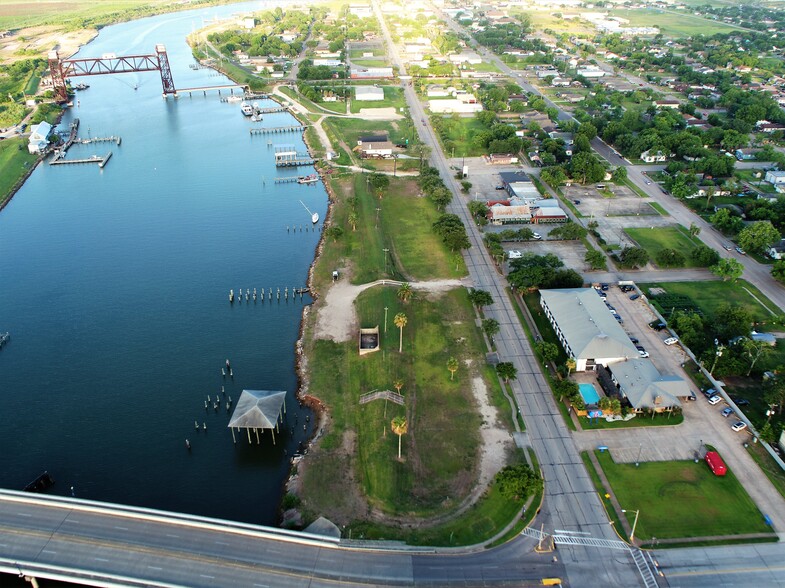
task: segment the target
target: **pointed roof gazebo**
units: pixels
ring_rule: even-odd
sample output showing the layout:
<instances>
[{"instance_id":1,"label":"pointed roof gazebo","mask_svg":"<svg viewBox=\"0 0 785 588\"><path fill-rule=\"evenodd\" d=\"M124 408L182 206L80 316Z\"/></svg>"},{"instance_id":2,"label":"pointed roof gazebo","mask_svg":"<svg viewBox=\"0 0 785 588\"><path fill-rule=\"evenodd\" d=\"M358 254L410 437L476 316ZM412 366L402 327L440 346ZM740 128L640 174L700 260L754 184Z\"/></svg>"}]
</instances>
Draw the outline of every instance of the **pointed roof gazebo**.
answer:
<instances>
[{"instance_id":1,"label":"pointed roof gazebo","mask_svg":"<svg viewBox=\"0 0 785 588\"><path fill-rule=\"evenodd\" d=\"M274 433L278 430L278 422L286 411L285 401L286 391L243 390L228 425L232 432L233 440L236 444L235 429L246 428L249 444L251 443L251 431L253 428L259 445L259 429L270 429L275 443Z\"/></svg>"}]
</instances>

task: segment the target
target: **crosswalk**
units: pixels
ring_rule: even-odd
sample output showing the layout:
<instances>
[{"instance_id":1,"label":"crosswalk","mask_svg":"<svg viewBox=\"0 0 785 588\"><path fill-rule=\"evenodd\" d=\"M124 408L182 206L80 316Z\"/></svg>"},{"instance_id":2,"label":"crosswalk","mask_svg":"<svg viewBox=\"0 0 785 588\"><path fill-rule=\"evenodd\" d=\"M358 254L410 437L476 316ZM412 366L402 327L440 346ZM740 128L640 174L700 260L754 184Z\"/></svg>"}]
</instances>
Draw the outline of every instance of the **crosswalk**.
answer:
<instances>
[{"instance_id":1,"label":"crosswalk","mask_svg":"<svg viewBox=\"0 0 785 588\"><path fill-rule=\"evenodd\" d=\"M645 588L658 588L658 583L652 567L654 564L650 557L646 556L641 550L623 541L576 535L565 533L558 533L550 534L531 527L526 527L521 534L535 539L539 541L551 537L555 545L596 547L603 549L611 549L629 552L644 584Z\"/></svg>"}]
</instances>

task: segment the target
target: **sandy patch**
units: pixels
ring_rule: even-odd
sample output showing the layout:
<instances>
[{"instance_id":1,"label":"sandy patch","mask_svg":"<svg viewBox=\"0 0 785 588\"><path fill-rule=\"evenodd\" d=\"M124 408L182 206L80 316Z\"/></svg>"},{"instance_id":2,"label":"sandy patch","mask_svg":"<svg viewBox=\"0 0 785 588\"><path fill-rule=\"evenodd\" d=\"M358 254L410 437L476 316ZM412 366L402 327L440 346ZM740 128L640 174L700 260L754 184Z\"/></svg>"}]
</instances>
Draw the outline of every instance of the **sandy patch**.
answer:
<instances>
[{"instance_id":1,"label":"sandy patch","mask_svg":"<svg viewBox=\"0 0 785 588\"><path fill-rule=\"evenodd\" d=\"M354 305L354 301L361 292L373 286L384 285L395 287L400 286L401 282L389 280L382 280L360 285L354 285L345 280L339 280L330 287L323 299L324 302L318 310L315 335L317 339L328 339L338 342L345 342L351 340L357 328L358 320ZM412 288L419 291L436 292L444 291L457 287L464 286L464 281L456 279L445 279L411 283Z\"/></svg>"},{"instance_id":2,"label":"sandy patch","mask_svg":"<svg viewBox=\"0 0 785 588\"><path fill-rule=\"evenodd\" d=\"M90 29L84 29L73 31L58 30L55 26L40 26L22 29L16 34L8 36L0 41L0 63L10 63L35 56L35 57L47 58L49 51L57 49L61 58L69 58L83 45L87 43L97 35L97 31ZM35 52L34 56L29 53ZM20 53L24 50L24 54Z\"/></svg>"},{"instance_id":3,"label":"sandy patch","mask_svg":"<svg viewBox=\"0 0 785 588\"><path fill-rule=\"evenodd\" d=\"M361 108L359 114L360 117L367 120L397 120L405 118L396 111L395 107L388 107L386 108Z\"/></svg>"},{"instance_id":4,"label":"sandy patch","mask_svg":"<svg viewBox=\"0 0 785 588\"><path fill-rule=\"evenodd\" d=\"M480 473L478 481L479 490L483 491L506 463L508 451L513 447L513 441L510 433L499 424L497 409L490 403L487 387L482 377L472 377L472 390L483 420L480 430L482 441L482 446L480 460ZM472 363L468 360L467 365Z\"/></svg>"}]
</instances>

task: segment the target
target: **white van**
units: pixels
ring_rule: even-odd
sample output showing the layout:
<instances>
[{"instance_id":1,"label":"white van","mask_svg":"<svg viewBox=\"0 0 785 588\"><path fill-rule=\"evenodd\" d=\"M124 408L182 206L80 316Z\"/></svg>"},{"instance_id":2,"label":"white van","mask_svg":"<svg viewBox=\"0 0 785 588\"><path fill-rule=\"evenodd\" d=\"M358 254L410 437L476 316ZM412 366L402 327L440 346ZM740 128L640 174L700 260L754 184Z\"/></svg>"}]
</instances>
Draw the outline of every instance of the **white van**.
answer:
<instances>
[{"instance_id":1,"label":"white van","mask_svg":"<svg viewBox=\"0 0 785 588\"><path fill-rule=\"evenodd\" d=\"M507 255L509 260L510 259L518 259L522 258L522 254L520 250L510 250Z\"/></svg>"}]
</instances>

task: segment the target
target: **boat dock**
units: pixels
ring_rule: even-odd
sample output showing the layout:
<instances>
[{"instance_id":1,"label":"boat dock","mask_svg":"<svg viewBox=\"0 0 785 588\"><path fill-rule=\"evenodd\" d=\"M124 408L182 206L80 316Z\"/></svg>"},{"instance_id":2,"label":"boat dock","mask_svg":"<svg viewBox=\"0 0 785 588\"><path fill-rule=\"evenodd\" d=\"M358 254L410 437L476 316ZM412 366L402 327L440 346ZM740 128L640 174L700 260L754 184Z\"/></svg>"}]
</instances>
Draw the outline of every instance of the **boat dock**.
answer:
<instances>
[{"instance_id":1,"label":"boat dock","mask_svg":"<svg viewBox=\"0 0 785 588\"><path fill-rule=\"evenodd\" d=\"M99 137L84 139L74 139L73 143L86 144L105 142L113 142L120 146L121 144L121 137L117 136L111 136L109 137Z\"/></svg>"},{"instance_id":2,"label":"boat dock","mask_svg":"<svg viewBox=\"0 0 785 588\"><path fill-rule=\"evenodd\" d=\"M208 91L217 91L220 95L223 90L229 90L230 94L234 94L234 90L240 90L243 94L247 91L247 86L236 84L225 84L227 85L206 86L178 89L176 94L181 95L187 93L190 97L195 92L202 92L205 97ZM222 98L223 102L226 99Z\"/></svg>"},{"instance_id":3,"label":"boat dock","mask_svg":"<svg viewBox=\"0 0 785 588\"><path fill-rule=\"evenodd\" d=\"M254 109L257 114L265 114L274 113L287 112L288 108L280 106L274 107L260 108Z\"/></svg>"},{"instance_id":4,"label":"boat dock","mask_svg":"<svg viewBox=\"0 0 785 588\"><path fill-rule=\"evenodd\" d=\"M274 181L276 184L281 183L288 183L297 182L301 176L289 176L285 177L275 178Z\"/></svg>"},{"instance_id":5,"label":"boat dock","mask_svg":"<svg viewBox=\"0 0 785 588\"><path fill-rule=\"evenodd\" d=\"M276 167L293 167L309 165L313 165L316 160L307 153L303 153L296 151L295 145L275 145L275 163Z\"/></svg>"},{"instance_id":6,"label":"boat dock","mask_svg":"<svg viewBox=\"0 0 785 588\"><path fill-rule=\"evenodd\" d=\"M254 128L250 129L250 134L271 134L278 133L299 132L303 132L307 129L307 125L290 125L292 126L270 127L266 127Z\"/></svg>"},{"instance_id":7,"label":"boat dock","mask_svg":"<svg viewBox=\"0 0 785 588\"><path fill-rule=\"evenodd\" d=\"M67 160L63 158L64 152L59 152L56 156L56 158L49 162L50 165L79 164L97 163L101 170L112 156L112 151L110 151L103 157L96 155L94 155L88 158Z\"/></svg>"}]
</instances>

